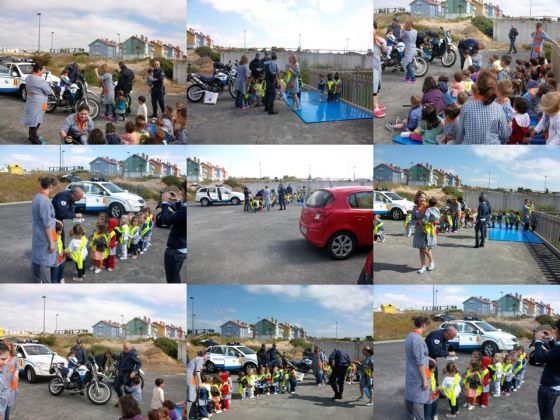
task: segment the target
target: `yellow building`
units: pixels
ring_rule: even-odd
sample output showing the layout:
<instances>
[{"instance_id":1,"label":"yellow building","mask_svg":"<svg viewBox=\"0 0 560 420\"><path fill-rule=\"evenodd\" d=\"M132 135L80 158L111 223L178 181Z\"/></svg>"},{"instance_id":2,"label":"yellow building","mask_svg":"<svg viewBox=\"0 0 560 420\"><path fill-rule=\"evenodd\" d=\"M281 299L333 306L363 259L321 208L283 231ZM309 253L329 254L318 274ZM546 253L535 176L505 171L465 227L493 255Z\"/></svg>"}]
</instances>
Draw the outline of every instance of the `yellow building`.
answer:
<instances>
[{"instance_id":1,"label":"yellow building","mask_svg":"<svg viewBox=\"0 0 560 420\"><path fill-rule=\"evenodd\" d=\"M14 174L19 175L23 174L23 169L20 165L16 164L9 164L8 167L8 173L10 174Z\"/></svg>"},{"instance_id":2,"label":"yellow building","mask_svg":"<svg viewBox=\"0 0 560 420\"><path fill-rule=\"evenodd\" d=\"M476 16L485 16L484 7L484 1L482 0L472 0L472 4L474 4L476 12Z\"/></svg>"},{"instance_id":3,"label":"yellow building","mask_svg":"<svg viewBox=\"0 0 560 420\"><path fill-rule=\"evenodd\" d=\"M157 321L152 323L152 327L154 328L155 332L155 336L158 338L163 337L167 337L166 330L166 326L164 322L160 321Z\"/></svg>"},{"instance_id":4,"label":"yellow building","mask_svg":"<svg viewBox=\"0 0 560 420\"><path fill-rule=\"evenodd\" d=\"M5 333L5 332L4 328L0 327L0 337L4 337Z\"/></svg>"},{"instance_id":5,"label":"yellow building","mask_svg":"<svg viewBox=\"0 0 560 420\"><path fill-rule=\"evenodd\" d=\"M383 313L396 314L397 312L397 307L392 304L381 304L381 310Z\"/></svg>"}]
</instances>

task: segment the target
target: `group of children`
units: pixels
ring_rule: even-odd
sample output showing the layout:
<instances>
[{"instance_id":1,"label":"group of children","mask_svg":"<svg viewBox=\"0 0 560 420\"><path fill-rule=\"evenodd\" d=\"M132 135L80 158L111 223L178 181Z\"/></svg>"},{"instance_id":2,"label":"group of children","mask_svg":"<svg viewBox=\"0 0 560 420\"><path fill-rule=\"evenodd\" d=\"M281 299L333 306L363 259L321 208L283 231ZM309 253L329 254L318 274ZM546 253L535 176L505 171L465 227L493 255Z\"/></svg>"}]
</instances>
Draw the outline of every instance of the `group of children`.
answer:
<instances>
[{"instance_id":1,"label":"group of children","mask_svg":"<svg viewBox=\"0 0 560 420\"><path fill-rule=\"evenodd\" d=\"M480 52L467 55L463 69L453 74L453 81L443 75L437 79L428 75L424 80L422 97L413 94L410 99L410 109L407 118L385 125L389 131L402 130L401 136L427 144L452 144L456 142L460 123L462 106L474 96L480 71L491 72L497 77L494 102L502 107L508 124L512 128L508 144L560 144L560 93L551 67L544 58L525 60L517 59L513 65L511 56L507 55L489 57L488 68L481 69Z\"/></svg>"},{"instance_id":2,"label":"group of children","mask_svg":"<svg viewBox=\"0 0 560 420\"><path fill-rule=\"evenodd\" d=\"M332 73L328 73L326 82L324 79L324 75L320 75L320 80L318 85L318 89L321 94L320 97L320 101L323 101L326 89L327 95L327 102L339 101L342 90L343 85L340 76L339 72L334 72L334 77Z\"/></svg>"},{"instance_id":3,"label":"group of children","mask_svg":"<svg viewBox=\"0 0 560 420\"><path fill-rule=\"evenodd\" d=\"M197 398L195 403L197 407L197 413L199 420L206 420L213 415L230 409L230 402L232 398L232 390L233 384L228 371L213 375L201 375L201 383L198 390Z\"/></svg>"},{"instance_id":4,"label":"group of children","mask_svg":"<svg viewBox=\"0 0 560 420\"><path fill-rule=\"evenodd\" d=\"M430 400L425 411L428 415L425 420L434 419L437 415L437 404L441 394L447 399L451 410L445 417L455 418L459 411L459 399L462 395L465 401L463 407L469 411L474 410L477 405L484 409L488 408L490 404L490 398L509 397L511 393L519 391L523 384L528 362L528 357L522 345L518 345L511 352L496 353L493 358L485 355L478 351L473 352L466 371L461 376L455 362L448 362L443 370L444 378L438 388L434 374L437 367L435 361L430 360L427 374L430 381Z\"/></svg>"},{"instance_id":5,"label":"group of children","mask_svg":"<svg viewBox=\"0 0 560 420\"><path fill-rule=\"evenodd\" d=\"M87 238L84 226L80 223L74 224L70 232L71 239L66 249L63 249L62 240L62 225L57 223L57 266L63 265L67 257L75 263L77 275L73 277L74 281L79 282L83 281L85 274L85 262L89 256L91 265L90 269L96 274L105 269L111 272L115 270L117 257L121 260L136 259L150 248L152 234L155 223L155 219L149 207L146 207L135 214L123 214L120 219L108 218L106 213L99 213L93 232ZM63 268L56 271L63 272Z\"/></svg>"}]
</instances>

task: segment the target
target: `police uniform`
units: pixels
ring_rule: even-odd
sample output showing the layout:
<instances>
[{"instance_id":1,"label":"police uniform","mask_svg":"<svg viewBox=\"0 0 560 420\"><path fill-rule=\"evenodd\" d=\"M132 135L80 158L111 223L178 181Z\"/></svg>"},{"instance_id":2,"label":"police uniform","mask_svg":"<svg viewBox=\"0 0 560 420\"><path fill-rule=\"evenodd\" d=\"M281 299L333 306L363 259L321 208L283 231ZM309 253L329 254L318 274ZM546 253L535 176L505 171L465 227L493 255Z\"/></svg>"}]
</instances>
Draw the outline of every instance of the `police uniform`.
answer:
<instances>
[{"instance_id":1,"label":"police uniform","mask_svg":"<svg viewBox=\"0 0 560 420\"><path fill-rule=\"evenodd\" d=\"M75 206L74 202L71 198L72 192L71 190L65 190L55 195L51 202L55 210L55 218L64 224L64 220L69 219L75 219ZM61 235L63 245L65 245L65 229L63 228Z\"/></svg>"},{"instance_id":2,"label":"police uniform","mask_svg":"<svg viewBox=\"0 0 560 420\"><path fill-rule=\"evenodd\" d=\"M428 350L429 357L435 360L449 356L448 346L448 340L444 337L445 329L439 329L434 331L433 331L427 335L425 340ZM437 385L439 384L438 379L438 371L437 367L434 373Z\"/></svg>"}]
</instances>

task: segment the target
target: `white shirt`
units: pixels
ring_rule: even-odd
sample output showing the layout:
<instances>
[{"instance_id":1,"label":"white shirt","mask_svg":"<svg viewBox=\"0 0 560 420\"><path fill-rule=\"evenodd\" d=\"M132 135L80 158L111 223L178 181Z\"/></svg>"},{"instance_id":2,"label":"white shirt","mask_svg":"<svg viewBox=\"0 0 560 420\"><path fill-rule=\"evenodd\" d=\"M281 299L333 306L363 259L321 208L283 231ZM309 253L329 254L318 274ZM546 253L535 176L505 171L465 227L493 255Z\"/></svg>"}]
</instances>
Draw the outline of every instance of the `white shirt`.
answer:
<instances>
[{"instance_id":1,"label":"white shirt","mask_svg":"<svg viewBox=\"0 0 560 420\"><path fill-rule=\"evenodd\" d=\"M162 407L162 404L164 400L164 392L162 388L157 386L153 387L153 392L151 404L151 409L156 409L156 410Z\"/></svg>"},{"instance_id":2,"label":"white shirt","mask_svg":"<svg viewBox=\"0 0 560 420\"><path fill-rule=\"evenodd\" d=\"M560 145L560 112L552 116L544 115L541 119L535 129L535 132L539 133L543 131L548 127L548 139L546 145Z\"/></svg>"},{"instance_id":3,"label":"white shirt","mask_svg":"<svg viewBox=\"0 0 560 420\"><path fill-rule=\"evenodd\" d=\"M461 381L460 381L454 386L454 377L445 376L441 384L442 388L447 389L445 390L450 390L454 387L455 394L456 398L461 392L461 384L460 386Z\"/></svg>"},{"instance_id":4,"label":"white shirt","mask_svg":"<svg viewBox=\"0 0 560 420\"><path fill-rule=\"evenodd\" d=\"M81 239L74 239L76 238L72 239L68 245L68 249L72 252L77 251L80 249L80 245ZM87 243L86 241L86 246L83 247L82 252L82 258L84 259L87 257L88 253L87 247Z\"/></svg>"},{"instance_id":5,"label":"white shirt","mask_svg":"<svg viewBox=\"0 0 560 420\"><path fill-rule=\"evenodd\" d=\"M148 121L148 113L146 104L145 103L139 105L137 111L137 116L142 115L145 117L145 121Z\"/></svg>"}]
</instances>

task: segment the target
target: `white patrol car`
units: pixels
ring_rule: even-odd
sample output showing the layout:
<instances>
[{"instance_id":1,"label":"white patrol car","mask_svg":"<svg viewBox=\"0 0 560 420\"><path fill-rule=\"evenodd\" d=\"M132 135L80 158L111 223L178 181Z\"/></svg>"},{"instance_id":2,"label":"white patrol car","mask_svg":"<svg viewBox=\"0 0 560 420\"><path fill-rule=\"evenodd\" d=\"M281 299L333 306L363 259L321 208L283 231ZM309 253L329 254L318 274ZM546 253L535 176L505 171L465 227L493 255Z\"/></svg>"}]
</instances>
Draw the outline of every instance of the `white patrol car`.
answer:
<instances>
[{"instance_id":1,"label":"white patrol car","mask_svg":"<svg viewBox=\"0 0 560 420\"><path fill-rule=\"evenodd\" d=\"M58 355L45 345L36 343L15 343L18 360L19 373L24 375L28 382L32 383L36 382L38 377L48 377L52 375L49 370L54 353L54 358L53 363L61 363L66 364L66 359Z\"/></svg>"},{"instance_id":2,"label":"white patrol car","mask_svg":"<svg viewBox=\"0 0 560 420\"><path fill-rule=\"evenodd\" d=\"M444 328L451 325L457 328L458 332L456 337L448 342L450 348L461 350L479 350L483 353L489 356L493 356L497 351L511 351L518 343L518 338L509 333L501 331L485 321L455 320L450 320L441 324L440 328Z\"/></svg>"},{"instance_id":3,"label":"white patrol car","mask_svg":"<svg viewBox=\"0 0 560 420\"><path fill-rule=\"evenodd\" d=\"M223 187L204 187L197 190L195 198L195 201L200 203L203 206L208 206L214 204L230 204L237 205L241 204L244 200L244 194L235 192Z\"/></svg>"},{"instance_id":4,"label":"white patrol car","mask_svg":"<svg viewBox=\"0 0 560 420\"><path fill-rule=\"evenodd\" d=\"M408 210L412 210L414 206L414 203L400 196L396 193L388 191L374 191L374 214L385 215L390 215L395 220L403 219Z\"/></svg>"},{"instance_id":5,"label":"white patrol car","mask_svg":"<svg viewBox=\"0 0 560 420\"><path fill-rule=\"evenodd\" d=\"M204 363L206 368L209 373L214 373L217 369L231 371L237 371L242 370L246 371L251 368L256 368L258 365L257 355L255 351L243 345L216 345L208 348Z\"/></svg>"},{"instance_id":6,"label":"white patrol car","mask_svg":"<svg viewBox=\"0 0 560 420\"><path fill-rule=\"evenodd\" d=\"M144 199L137 195L124 190L111 182L81 181L70 183L66 188L69 190L75 187L80 187L84 192L83 198L75 203L75 209L85 211L102 211L107 212L110 217L119 218L126 212L136 213L146 206Z\"/></svg>"},{"instance_id":7,"label":"white patrol car","mask_svg":"<svg viewBox=\"0 0 560 420\"><path fill-rule=\"evenodd\" d=\"M0 93L18 93L23 101L26 101L27 95L25 80L28 75L32 73L33 62L21 61L9 61L5 62L0 62ZM48 83L60 84L60 78L47 71L43 71L43 76Z\"/></svg>"}]
</instances>

